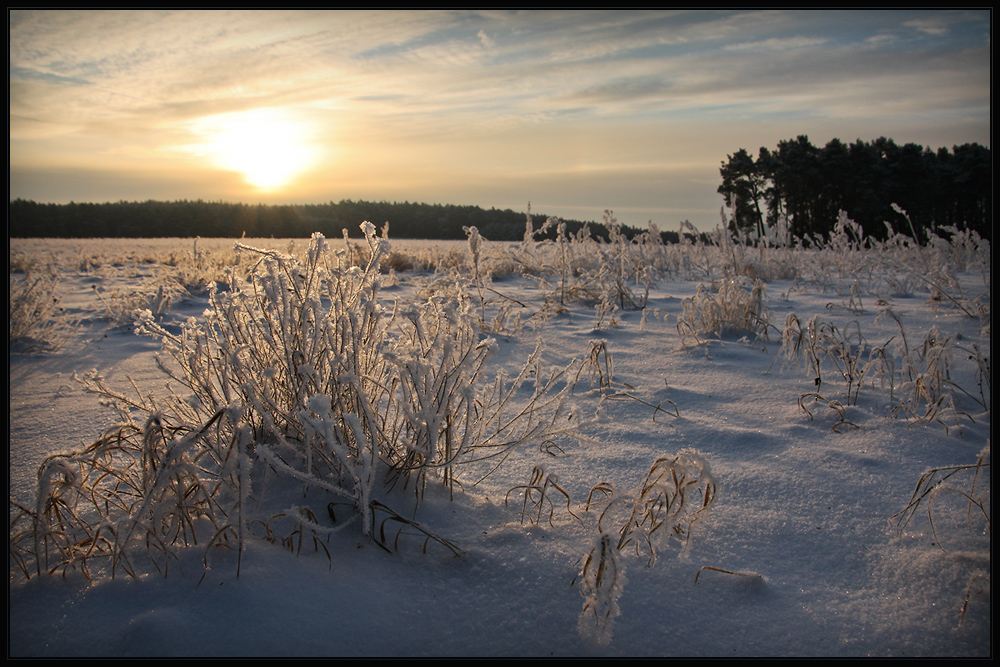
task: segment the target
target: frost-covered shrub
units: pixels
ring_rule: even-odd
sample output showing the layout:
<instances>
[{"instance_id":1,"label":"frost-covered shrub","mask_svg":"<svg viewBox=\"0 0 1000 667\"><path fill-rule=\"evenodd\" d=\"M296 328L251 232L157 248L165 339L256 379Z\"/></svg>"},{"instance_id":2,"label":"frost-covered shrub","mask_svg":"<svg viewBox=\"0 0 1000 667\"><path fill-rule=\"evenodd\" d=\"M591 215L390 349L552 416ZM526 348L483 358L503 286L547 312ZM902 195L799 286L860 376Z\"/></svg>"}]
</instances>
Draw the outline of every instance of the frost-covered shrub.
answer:
<instances>
[{"instance_id":1,"label":"frost-covered shrub","mask_svg":"<svg viewBox=\"0 0 1000 667\"><path fill-rule=\"evenodd\" d=\"M164 396L130 395L113 390L94 372L84 382L118 410L122 424L85 451L51 457L42 467L37 507L20 509L30 529L11 539L26 572L81 567L102 556L132 574L135 552L145 552L161 571L185 544L241 546L247 535L263 529L265 538L286 543L276 527L282 517L292 523L289 534L309 535L316 541L359 520L361 531L389 548L386 525L407 525L451 549L450 544L392 509L394 483L420 492L434 477L452 488L465 464L505 455L514 447L572 436L577 424L565 408L568 369L543 373L536 350L517 377L486 379L485 365L495 342L479 338L469 300L438 298L408 309L390 311L378 300L378 268L390 245L364 223L369 262L361 268L328 251L324 237L315 234L304 260L239 245L258 259L249 284L234 279L227 292L212 291L205 321L189 320L178 334L162 328L147 310L136 331L162 339L161 368L173 382Z\"/></svg>"}]
</instances>

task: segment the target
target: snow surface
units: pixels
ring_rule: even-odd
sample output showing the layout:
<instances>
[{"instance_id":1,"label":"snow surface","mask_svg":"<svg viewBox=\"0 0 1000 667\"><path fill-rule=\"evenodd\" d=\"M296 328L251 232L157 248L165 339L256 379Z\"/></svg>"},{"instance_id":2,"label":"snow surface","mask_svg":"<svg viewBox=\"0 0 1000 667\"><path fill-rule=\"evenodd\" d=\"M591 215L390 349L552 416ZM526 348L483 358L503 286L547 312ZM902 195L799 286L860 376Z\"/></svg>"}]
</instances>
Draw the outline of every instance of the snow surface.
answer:
<instances>
[{"instance_id":1,"label":"snow surface","mask_svg":"<svg viewBox=\"0 0 1000 667\"><path fill-rule=\"evenodd\" d=\"M496 362L517 371L539 339L553 367L586 355L591 340L604 340L614 363L615 388L628 395L605 401L584 442L554 457L535 448L516 452L495 474L449 499L444 489L430 488L419 509L420 520L461 547L462 557L416 544L391 555L355 532L336 532L327 545L331 558L306 546L298 555L260 539L248 543L237 578L233 552L215 553L203 579L203 551L191 548L169 575L86 579L79 573L25 578L10 564L8 646L9 657L238 656L893 656L991 656L991 535L979 524L970 532L962 505L942 505L933 530L923 511L900 534L888 520L906 506L922 473L933 467L973 464L990 441L990 414L971 402L961 404L967 414L941 423L913 424L887 416L875 400L845 409L851 425L837 428L835 412L819 404L811 420L797 402L816 387L801 363L779 359L780 334L773 330L765 342L730 336L684 347L675 326L683 298L695 294L699 280L661 280L652 290L646 312L616 312L617 326L595 329L594 308L579 304L543 322L529 320L545 291L529 278L513 277L495 281L492 288L526 305L519 332L499 336ZM10 498L32 506L38 466L47 455L89 444L111 423L112 413L71 377L97 367L112 387L125 388L129 378L153 392L164 382L153 361L159 343L102 320L93 285L107 293L156 278L155 262L77 271L62 264L60 302L81 324L65 347L46 354L10 353ZM592 486L606 480L622 491L636 488L656 458L691 448L704 455L719 486L717 499L684 548L665 549L651 567L645 557L623 554L627 577L609 645L599 645L577 630L583 600L574 580L595 534L592 520L584 525L558 510L551 526L505 521L505 495L541 464L569 492L578 514ZM804 322L815 314L840 326L855 320L868 340L886 341L899 331L878 316L875 295L865 295L861 313L844 309L850 279L832 277L825 287L772 280L766 290L770 321L779 328L793 311ZM926 290L883 296L917 342L933 327L989 346L989 328L946 302L931 302ZM207 303L203 295L178 300L160 321L170 326L201 315ZM429 277L402 272L383 298L409 300ZM601 392L582 379L573 397L578 409L596 415ZM967 293L986 290L981 275L959 274ZM174 240L179 253L189 250L191 241Z\"/></svg>"}]
</instances>

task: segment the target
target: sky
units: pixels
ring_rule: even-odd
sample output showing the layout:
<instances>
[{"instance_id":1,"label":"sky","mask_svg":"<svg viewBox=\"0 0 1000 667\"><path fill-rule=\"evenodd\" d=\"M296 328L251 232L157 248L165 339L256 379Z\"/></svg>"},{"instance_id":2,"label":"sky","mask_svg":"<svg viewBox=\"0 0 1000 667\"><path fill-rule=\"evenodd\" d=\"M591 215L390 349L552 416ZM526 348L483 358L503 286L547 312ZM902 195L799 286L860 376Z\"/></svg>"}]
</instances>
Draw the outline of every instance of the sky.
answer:
<instances>
[{"instance_id":1,"label":"sky","mask_svg":"<svg viewBox=\"0 0 1000 667\"><path fill-rule=\"evenodd\" d=\"M607 208L624 224L676 229L682 219L708 229L720 222L719 168L728 155L807 135L814 146L884 137L937 149L972 142L991 147L991 11L959 10L411 11L9 10L10 197L53 203L195 199L255 203L320 203L345 199L472 205L523 210L581 220L599 220Z\"/></svg>"}]
</instances>

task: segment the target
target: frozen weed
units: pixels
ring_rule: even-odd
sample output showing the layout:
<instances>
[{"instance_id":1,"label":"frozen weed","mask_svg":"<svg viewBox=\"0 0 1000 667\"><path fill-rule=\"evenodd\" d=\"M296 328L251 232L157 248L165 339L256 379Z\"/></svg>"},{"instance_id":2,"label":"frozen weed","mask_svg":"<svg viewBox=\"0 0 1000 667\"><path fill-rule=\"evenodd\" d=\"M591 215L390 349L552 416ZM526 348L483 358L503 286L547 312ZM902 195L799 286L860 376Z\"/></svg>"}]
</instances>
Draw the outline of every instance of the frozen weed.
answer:
<instances>
[{"instance_id":1,"label":"frozen weed","mask_svg":"<svg viewBox=\"0 0 1000 667\"><path fill-rule=\"evenodd\" d=\"M955 494L965 506L965 514L970 535L979 536L990 531L990 487L989 471L991 463L990 446L986 445L974 464L949 466L930 469L922 474L907 505L890 518L890 524L895 526L897 532L902 532L912 521L920 509L925 510L936 543L941 549L945 550L939 537L934 518L934 505L939 496L946 494ZM955 484L964 478L965 482L960 485Z\"/></svg>"},{"instance_id":2,"label":"frozen weed","mask_svg":"<svg viewBox=\"0 0 1000 667\"><path fill-rule=\"evenodd\" d=\"M56 294L59 282L55 274L46 272L38 273L30 267L22 277L9 276L9 335L8 339L10 352L43 352L56 351L67 343L74 330L73 324L62 314Z\"/></svg>"},{"instance_id":3,"label":"frozen weed","mask_svg":"<svg viewBox=\"0 0 1000 667\"><path fill-rule=\"evenodd\" d=\"M884 404L888 415L915 423L937 422L949 429L949 422L960 425L960 417L974 420L958 403L969 399L988 413L990 406L990 364L978 345L966 347L959 344L957 336L946 336L933 326L920 345L912 345L901 319L884 304L877 320L892 320L899 328L899 334L880 345L872 346L864 338L856 320L842 328L813 316L804 326L794 313L789 314L782 335L781 353L788 361L803 360L816 391L803 394L799 399L799 406L812 419L813 413L809 406L822 402L836 411L839 419L833 430L845 424L852 425L844 416L844 406L858 405L864 386L870 386L873 392L888 392ZM975 390L967 389L954 380L956 353L973 363L977 386ZM823 394L830 374L843 380L845 385L843 400Z\"/></svg>"},{"instance_id":4,"label":"frozen weed","mask_svg":"<svg viewBox=\"0 0 1000 667\"><path fill-rule=\"evenodd\" d=\"M442 547L455 556L460 556L464 553L455 543L438 535L416 521L401 515L391 508L378 501L373 501L373 522L378 524L378 530L372 530L375 541L380 547L391 553L399 550L401 540L410 537L414 537L422 543L422 552L427 553L430 546L436 544ZM392 533L390 526L398 524L398 529L393 537L391 549L389 545L389 537Z\"/></svg>"},{"instance_id":5,"label":"frozen weed","mask_svg":"<svg viewBox=\"0 0 1000 667\"><path fill-rule=\"evenodd\" d=\"M819 403L825 404L836 413L838 420L832 427L832 430L839 433L842 426L852 426L857 429L857 425L847 420L845 407L840 401L827 399L817 392L810 392L799 397L798 402L799 407L806 413L811 421L815 415L810 409L814 404Z\"/></svg>"},{"instance_id":6,"label":"frozen weed","mask_svg":"<svg viewBox=\"0 0 1000 667\"><path fill-rule=\"evenodd\" d=\"M557 476L553 474L547 474L541 466L534 466L528 484L515 486L507 492L504 499L505 515L502 523L506 524L510 509L511 496L520 494L522 498L520 509L515 515L522 526L526 522L540 525L543 517L547 518L549 525L553 525L555 506L552 499L553 493L558 493L565 502L567 513L575 519L580 520L572 510L572 502L568 493L559 485Z\"/></svg>"},{"instance_id":7,"label":"frozen weed","mask_svg":"<svg viewBox=\"0 0 1000 667\"><path fill-rule=\"evenodd\" d=\"M653 415L652 420L655 422L657 414L661 412L668 414L672 414L676 420L680 418L679 411L675 403L669 399L665 399L656 405L650 402L637 397L631 393L624 391L617 391L611 394L606 394L602 397L602 401L621 400L628 400L637 402L647 406L653 409ZM664 404L668 404L673 408L672 412L664 408Z\"/></svg>"},{"instance_id":8,"label":"frozen weed","mask_svg":"<svg viewBox=\"0 0 1000 667\"><path fill-rule=\"evenodd\" d=\"M839 304L828 303L826 307L831 310L842 310L857 315L862 315L865 311L859 282L856 280L851 284L850 294Z\"/></svg>"},{"instance_id":9,"label":"frozen weed","mask_svg":"<svg viewBox=\"0 0 1000 667\"><path fill-rule=\"evenodd\" d=\"M472 263L473 280L479 293L481 312L481 321L485 322L486 318L485 313L486 302L484 294L484 283L483 268L481 263L482 247L483 240L475 226L462 228L468 237L468 245Z\"/></svg>"},{"instance_id":10,"label":"frozen weed","mask_svg":"<svg viewBox=\"0 0 1000 667\"><path fill-rule=\"evenodd\" d=\"M587 371L590 381L590 389L598 388L602 394L609 390L614 382L614 367L613 360L607 349L607 340L590 340L588 355L578 370L573 385L574 392L582 374Z\"/></svg>"},{"instance_id":11,"label":"frozen weed","mask_svg":"<svg viewBox=\"0 0 1000 667\"><path fill-rule=\"evenodd\" d=\"M626 579L619 549L614 545L614 538L610 535L602 533L595 540L593 545L584 557L581 570L576 580L584 600L583 607L578 622L578 629L582 636L591 638L599 645L609 645L613 635L615 618L621 614L618 602L622 594Z\"/></svg>"},{"instance_id":12,"label":"frozen weed","mask_svg":"<svg viewBox=\"0 0 1000 667\"><path fill-rule=\"evenodd\" d=\"M605 327L605 323L612 328L616 328L620 325L614 314L620 309L616 304L606 299L602 299L595 307L595 317L593 327L595 331L599 331Z\"/></svg>"},{"instance_id":13,"label":"frozen weed","mask_svg":"<svg viewBox=\"0 0 1000 667\"><path fill-rule=\"evenodd\" d=\"M531 213L530 201L527 206L525 231L522 241L508 247L509 260L519 266L522 274L529 276L540 276L546 274L547 254L547 248L551 245L551 241L541 240L536 240L536 236L541 236L547 229L551 222L549 222L536 232L534 228Z\"/></svg>"},{"instance_id":14,"label":"frozen weed","mask_svg":"<svg viewBox=\"0 0 1000 667\"><path fill-rule=\"evenodd\" d=\"M166 275L187 293L193 295L204 295L215 285L230 285L235 279L243 280L248 270L246 255L234 250L226 252L213 252L199 247L200 238L195 238L191 252L182 254L178 258L172 255L168 265L173 267ZM289 246L289 254L294 251L294 240Z\"/></svg>"},{"instance_id":15,"label":"frozen weed","mask_svg":"<svg viewBox=\"0 0 1000 667\"><path fill-rule=\"evenodd\" d=\"M522 309L526 307L522 302L502 294L492 287L492 271L485 266L484 246L487 242L480 235L476 227L465 227L464 230L468 238L468 245L472 268L472 275L479 299L479 329L487 333L516 333L520 326L520 310L514 311L515 306ZM452 288L460 295L464 297L465 288L463 280L459 280L457 276L453 276ZM487 314L488 310L493 311L496 302L500 302L490 318ZM499 299L487 299L487 293Z\"/></svg>"},{"instance_id":16,"label":"frozen weed","mask_svg":"<svg viewBox=\"0 0 1000 667\"><path fill-rule=\"evenodd\" d=\"M110 430L83 452L52 455L40 467L37 505L33 509L19 508L26 529L11 536L11 546L26 575L80 570L89 580L94 563L106 564L112 576L120 570L133 577L139 572L133 554L143 551L155 568L166 576L171 562L176 560L175 547L207 543L207 549L240 539L238 518L244 499L239 491L245 463L236 452L212 445L229 416L222 410L198 429L174 423L162 414L151 414L144 426L120 426Z\"/></svg>"},{"instance_id":17,"label":"frozen weed","mask_svg":"<svg viewBox=\"0 0 1000 667\"><path fill-rule=\"evenodd\" d=\"M790 313L786 320L786 325L782 333L782 350L787 360L804 359L808 371L813 377L817 392L821 391L824 383L824 367L829 366L834 374L844 380L846 387L846 401L848 405L856 405L861 388L871 368L865 356L871 357L871 351L862 336L857 322L852 322L843 328L821 320L815 315L804 327L796 314ZM855 330L853 339L848 328L852 325Z\"/></svg>"},{"instance_id":18,"label":"frozen weed","mask_svg":"<svg viewBox=\"0 0 1000 667\"><path fill-rule=\"evenodd\" d=\"M660 457L652 466L633 502L628 520L619 532L618 549L623 550L630 546L639 554L645 549L648 553L648 564L652 565L656 559L658 550L665 548L670 540L675 539L686 545L690 537L692 526L710 506L715 499L716 485L707 462L700 454L692 450L684 450L674 457Z\"/></svg>"},{"instance_id":19,"label":"frozen weed","mask_svg":"<svg viewBox=\"0 0 1000 667\"><path fill-rule=\"evenodd\" d=\"M584 601L578 624L580 634L604 646L612 640L614 619L620 614L619 600L626 582L624 556L633 550L636 555L647 554L647 566L652 566L660 552L676 541L687 547L693 525L709 508L716 498L716 483L704 458L695 450L683 450L675 456L661 457L654 462L642 484L631 498L617 497L613 483L603 481L592 488L583 509L583 515L597 516L593 526L596 535L580 560L581 567L573 582L579 589ZM505 525L511 515L522 524L540 525L544 519L553 526L557 503L565 506L566 513L581 523L586 523L573 509L572 500L555 476L536 465L527 484L513 486L505 496ZM519 499L515 510L510 506Z\"/></svg>"},{"instance_id":20,"label":"frozen weed","mask_svg":"<svg viewBox=\"0 0 1000 667\"><path fill-rule=\"evenodd\" d=\"M943 542L959 541L958 530L963 522L970 537L988 549L991 531L991 448L989 442L980 453L975 464L939 467L927 470L921 475L907 505L888 520L899 535L911 524L920 510L924 510L936 545L943 551L947 551ZM973 593L982 593L988 590L991 576L989 571L972 573L962 607L959 626L964 622L969 603ZM985 580L980 589L976 590L976 583L981 580ZM939 535L939 524L943 517L945 522ZM945 541L940 535L945 533Z\"/></svg>"},{"instance_id":21,"label":"frozen weed","mask_svg":"<svg viewBox=\"0 0 1000 667\"><path fill-rule=\"evenodd\" d=\"M323 551L326 556L332 570L332 559L324 541L319 535L328 531L317 531L314 527L318 527L318 520L309 508L292 508L301 512L294 516L289 513L280 513L266 520L257 519L250 522L248 527L253 530L258 528L264 530L263 539L271 543L277 544L297 555L301 554L302 547L308 538L316 552ZM272 526L272 522L285 520L290 518L294 524L292 530L278 530Z\"/></svg>"},{"instance_id":22,"label":"frozen weed","mask_svg":"<svg viewBox=\"0 0 1000 667\"><path fill-rule=\"evenodd\" d=\"M597 389L601 397L598 412L602 410L606 401L621 400L628 400L635 401L653 408L653 422L659 412L670 413L662 406L669 403L673 408L674 417L679 418L679 411L673 401L666 399L655 405L636 396L630 392L636 388L626 382L622 382L614 380L614 366L613 359L607 348L607 340L591 340L587 356L580 364L573 382L572 389L574 393L585 371L589 377L591 390Z\"/></svg>"},{"instance_id":23,"label":"frozen weed","mask_svg":"<svg viewBox=\"0 0 1000 667\"><path fill-rule=\"evenodd\" d=\"M575 234L568 233L566 223L558 218L549 218L540 229L534 230L530 217L530 204L523 243L509 247L510 258L522 267L522 274L536 277L548 292L545 300L553 302L556 311L571 303L599 304L600 311L605 316L614 311L636 310L644 307L657 274L671 270L667 251L655 226L630 241L610 209L604 212L604 225L608 232L608 242L592 238L588 225ZM550 229L555 229L555 240L538 239ZM641 286L644 291L638 296L635 286Z\"/></svg>"},{"instance_id":24,"label":"frozen weed","mask_svg":"<svg viewBox=\"0 0 1000 667\"><path fill-rule=\"evenodd\" d=\"M752 581L763 581L763 576L756 572L744 571L732 571L712 566L702 566L695 575L695 584L697 584L702 572L707 571L717 572L738 577L745 577Z\"/></svg>"},{"instance_id":25,"label":"frozen weed","mask_svg":"<svg viewBox=\"0 0 1000 667\"><path fill-rule=\"evenodd\" d=\"M601 248L601 267L598 277L601 288L602 302L612 305L619 310L626 311L642 309L645 305L651 284L650 273L640 262L642 258L633 253L633 245L622 232L620 224L609 209L604 212L604 221L609 233L609 243ZM637 279L645 283L645 294L639 298L633 291L631 286Z\"/></svg>"}]
</instances>

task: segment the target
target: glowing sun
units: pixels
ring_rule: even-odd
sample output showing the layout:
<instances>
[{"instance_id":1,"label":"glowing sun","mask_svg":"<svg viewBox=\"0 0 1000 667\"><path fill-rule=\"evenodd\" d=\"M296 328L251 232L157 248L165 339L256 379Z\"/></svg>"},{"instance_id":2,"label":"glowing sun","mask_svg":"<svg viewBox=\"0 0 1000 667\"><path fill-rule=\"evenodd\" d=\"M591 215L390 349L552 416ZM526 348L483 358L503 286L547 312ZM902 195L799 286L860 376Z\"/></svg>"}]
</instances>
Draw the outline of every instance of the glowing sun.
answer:
<instances>
[{"instance_id":1,"label":"glowing sun","mask_svg":"<svg viewBox=\"0 0 1000 667\"><path fill-rule=\"evenodd\" d=\"M276 109L258 109L249 111L229 113L201 119L193 129L206 140L198 146L199 153L208 155L217 167L241 173L248 184L260 190L278 189L289 184L297 175L306 170L315 162L315 150L310 146L305 124L286 112Z\"/></svg>"}]
</instances>

